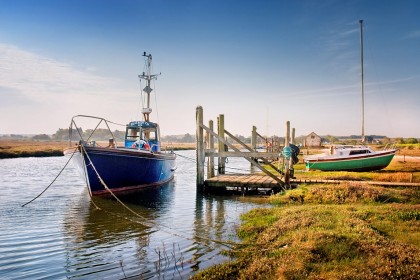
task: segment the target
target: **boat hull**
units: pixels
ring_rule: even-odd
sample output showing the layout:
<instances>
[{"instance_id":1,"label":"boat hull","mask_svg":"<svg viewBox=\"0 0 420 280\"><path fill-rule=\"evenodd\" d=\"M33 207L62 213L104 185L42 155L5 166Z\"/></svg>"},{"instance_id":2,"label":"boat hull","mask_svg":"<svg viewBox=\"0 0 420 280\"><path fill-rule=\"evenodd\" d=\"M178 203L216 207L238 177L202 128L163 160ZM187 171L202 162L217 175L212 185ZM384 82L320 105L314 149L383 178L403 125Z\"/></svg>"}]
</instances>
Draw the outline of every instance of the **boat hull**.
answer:
<instances>
[{"instance_id":1,"label":"boat hull","mask_svg":"<svg viewBox=\"0 0 420 280\"><path fill-rule=\"evenodd\" d=\"M306 159L305 161L307 170L335 171L370 171L379 170L387 167L395 155L395 151L386 152L374 155L354 157L338 158L322 158Z\"/></svg>"},{"instance_id":2,"label":"boat hull","mask_svg":"<svg viewBox=\"0 0 420 280\"><path fill-rule=\"evenodd\" d=\"M176 155L168 153L153 153L146 151L131 149L119 149L84 146L75 151L74 149L65 150L65 155L70 156L74 151L73 160L75 162L79 172L85 179L92 195L111 195L110 190L114 193L129 192L148 187L159 186L172 180L174 176Z\"/></svg>"}]
</instances>

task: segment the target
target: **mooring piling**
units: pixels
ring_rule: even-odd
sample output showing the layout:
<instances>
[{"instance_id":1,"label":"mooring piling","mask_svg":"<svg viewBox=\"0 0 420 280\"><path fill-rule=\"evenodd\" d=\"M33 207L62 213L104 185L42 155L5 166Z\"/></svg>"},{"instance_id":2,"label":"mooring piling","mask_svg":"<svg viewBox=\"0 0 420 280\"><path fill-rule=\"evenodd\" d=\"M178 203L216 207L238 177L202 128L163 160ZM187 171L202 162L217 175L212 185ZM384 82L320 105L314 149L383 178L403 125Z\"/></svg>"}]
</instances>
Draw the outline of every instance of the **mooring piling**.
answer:
<instances>
[{"instance_id":1,"label":"mooring piling","mask_svg":"<svg viewBox=\"0 0 420 280\"><path fill-rule=\"evenodd\" d=\"M196 109L196 182L197 190L199 191L203 191L204 189L204 163L205 159L204 148L203 125L203 110L202 106L198 106Z\"/></svg>"}]
</instances>

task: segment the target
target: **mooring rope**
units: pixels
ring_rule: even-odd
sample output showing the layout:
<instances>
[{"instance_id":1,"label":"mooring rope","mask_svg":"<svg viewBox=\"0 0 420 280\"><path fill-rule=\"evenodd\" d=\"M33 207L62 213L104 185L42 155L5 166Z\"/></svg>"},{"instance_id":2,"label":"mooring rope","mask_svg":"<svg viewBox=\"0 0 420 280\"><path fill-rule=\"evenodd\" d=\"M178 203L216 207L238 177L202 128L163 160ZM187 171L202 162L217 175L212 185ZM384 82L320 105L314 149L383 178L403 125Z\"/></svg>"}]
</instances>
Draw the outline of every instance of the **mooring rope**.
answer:
<instances>
[{"instance_id":1,"label":"mooring rope","mask_svg":"<svg viewBox=\"0 0 420 280\"><path fill-rule=\"evenodd\" d=\"M131 213L137 217L145 221L144 225L151 226L146 223L148 223L152 225L169 234L192 241L196 241L194 239L174 232L176 231L185 235L189 235L190 234L159 224L154 222L139 214L133 210L120 200L109 188L103 180L97 170L90 158L83 145L81 145L82 149L80 149L84 152L90 163L99 180L106 190L110 193L112 197L116 199L118 203L119 203ZM194 235L195 238L216 243L227 247L231 249L233 248L230 246L234 246L243 245L240 243L213 239L196 235ZM166 231L161 228L165 228L171 231Z\"/></svg>"},{"instance_id":2,"label":"mooring rope","mask_svg":"<svg viewBox=\"0 0 420 280\"><path fill-rule=\"evenodd\" d=\"M188 160L195 163L197 161L193 158L187 157L177 153L173 153L176 155L180 157Z\"/></svg>"},{"instance_id":3,"label":"mooring rope","mask_svg":"<svg viewBox=\"0 0 420 280\"><path fill-rule=\"evenodd\" d=\"M77 146L72 153L70 157L64 166L60 171L58 174L48 186L39 194L34 198L28 202L20 206L22 206L23 207L32 202L41 196L44 192L48 190L56 180L61 174L68 164L74 155L77 149Z\"/></svg>"}]
</instances>

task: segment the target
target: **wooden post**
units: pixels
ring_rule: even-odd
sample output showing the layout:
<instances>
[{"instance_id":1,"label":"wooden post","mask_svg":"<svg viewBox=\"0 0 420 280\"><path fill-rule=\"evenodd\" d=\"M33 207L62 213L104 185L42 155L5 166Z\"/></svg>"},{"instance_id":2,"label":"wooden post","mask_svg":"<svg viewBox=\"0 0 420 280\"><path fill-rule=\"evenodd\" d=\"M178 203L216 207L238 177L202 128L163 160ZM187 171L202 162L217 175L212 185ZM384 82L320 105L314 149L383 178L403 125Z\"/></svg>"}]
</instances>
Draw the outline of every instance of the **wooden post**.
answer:
<instances>
[{"instance_id":1,"label":"wooden post","mask_svg":"<svg viewBox=\"0 0 420 280\"><path fill-rule=\"evenodd\" d=\"M224 129L224 115L222 114L220 114L218 118L218 136L223 139L225 138ZM218 174L225 174L225 157L219 157L218 160ZM224 152L225 150L225 145L223 142L219 141L218 142L218 152Z\"/></svg>"},{"instance_id":2,"label":"wooden post","mask_svg":"<svg viewBox=\"0 0 420 280\"><path fill-rule=\"evenodd\" d=\"M202 128L203 122L203 109L200 105L196 109L196 174L197 172L196 183L197 191L201 193L204 189L204 166L205 154L204 147L203 126Z\"/></svg>"},{"instance_id":3,"label":"wooden post","mask_svg":"<svg viewBox=\"0 0 420 280\"><path fill-rule=\"evenodd\" d=\"M290 121L287 121L286 124L286 132L285 143L285 147L288 146L289 146L290 142Z\"/></svg>"},{"instance_id":4,"label":"wooden post","mask_svg":"<svg viewBox=\"0 0 420 280\"><path fill-rule=\"evenodd\" d=\"M285 183L287 187L290 186L290 160L286 159L285 164ZM289 146L290 142L290 121L287 121L286 124L286 131L285 144L285 148Z\"/></svg>"},{"instance_id":5,"label":"wooden post","mask_svg":"<svg viewBox=\"0 0 420 280\"><path fill-rule=\"evenodd\" d=\"M214 167L214 158L213 156L209 156L208 158L207 173L207 178L211 178L215 176ZM208 135L208 143L209 147L208 148L212 151L214 151L214 137L209 132ZM213 130L213 122L211 119L209 122L209 127L212 132Z\"/></svg>"},{"instance_id":6,"label":"wooden post","mask_svg":"<svg viewBox=\"0 0 420 280\"><path fill-rule=\"evenodd\" d=\"M291 145L292 144L296 144L295 141L295 128L292 128Z\"/></svg>"},{"instance_id":7,"label":"wooden post","mask_svg":"<svg viewBox=\"0 0 420 280\"><path fill-rule=\"evenodd\" d=\"M254 126L252 127L251 142L251 147L253 151L255 151L257 146L257 137L256 128L257 130L256 126Z\"/></svg>"},{"instance_id":8,"label":"wooden post","mask_svg":"<svg viewBox=\"0 0 420 280\"><path fill-rule=\"evenodd\" d=\"M256 126L254 126L252 127L251 140L251 150L255 152L256 151L257 143L257 135L256 128L257 130ZM251 172L253 172L252 168L253 168L254 165L251 162ZM251 159L255 160L257 159L253 158Z\"/></svg>"}]
</instances>

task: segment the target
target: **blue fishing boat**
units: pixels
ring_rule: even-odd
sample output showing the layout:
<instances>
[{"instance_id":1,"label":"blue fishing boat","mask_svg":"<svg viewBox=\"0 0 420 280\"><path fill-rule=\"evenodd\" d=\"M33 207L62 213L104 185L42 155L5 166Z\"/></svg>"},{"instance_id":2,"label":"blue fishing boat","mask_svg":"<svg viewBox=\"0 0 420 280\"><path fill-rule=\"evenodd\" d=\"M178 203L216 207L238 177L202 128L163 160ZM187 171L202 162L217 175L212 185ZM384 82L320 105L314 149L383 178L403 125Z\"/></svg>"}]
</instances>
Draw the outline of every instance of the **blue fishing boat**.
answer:
<instances>
[{"instance_id":1,"label":"blue fishing boat","mask_svg":"<svg viewBox=\"0 0 420 280\"><path fill-rule=\"evenodd\" d=\"M65 150L64 155L72 157L80 173L85 179L92 195L111 195L115 193L130 192L149 187L154 187L162 185L172 180L174 176L176 155L171 151L163 151L161 148L159 124L150 121L151 110L150 105L151 81L157 78L157 74L151 75L152 55L144 53L146 61L146 71L137 77L146 81L146 86L143 90L146 101L142 110L143 120L129 122L126 126L124 144L119 146L113 133L109 128L109 124L116 124L103 118L84 115L77 115L72 118L70 129L70 139L75 139L72 134L77 132L79 141L76 145ZM80 118L87 118L94 119L99 122L96 127L85 141L76 122ZM105 123L111 136L107 145L100 145L95 141L90 140L92 136L101 123Z\"/></svg>"}]
</instances>

